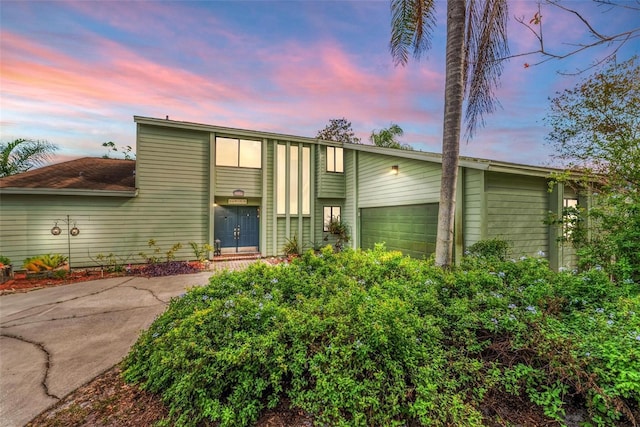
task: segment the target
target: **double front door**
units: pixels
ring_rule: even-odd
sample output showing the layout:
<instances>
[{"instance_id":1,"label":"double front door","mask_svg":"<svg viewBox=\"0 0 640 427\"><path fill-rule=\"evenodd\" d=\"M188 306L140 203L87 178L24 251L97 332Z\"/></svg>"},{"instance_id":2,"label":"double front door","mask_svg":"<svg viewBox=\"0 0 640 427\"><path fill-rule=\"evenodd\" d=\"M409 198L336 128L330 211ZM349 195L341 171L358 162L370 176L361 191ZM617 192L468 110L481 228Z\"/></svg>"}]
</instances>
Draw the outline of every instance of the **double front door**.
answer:
<instances>
[{"instance_id":1,"label":"double front door","mask_svg":"<svg viewBox=\"0 0 640 427\"><path fill-rule=\"evenodd\" d=\"M259 208L255 206L218 206L215 208L214 231L214 238L220 240L222 251L249 252L257 252L259 244Z\"/></svg>"}]
</instances>

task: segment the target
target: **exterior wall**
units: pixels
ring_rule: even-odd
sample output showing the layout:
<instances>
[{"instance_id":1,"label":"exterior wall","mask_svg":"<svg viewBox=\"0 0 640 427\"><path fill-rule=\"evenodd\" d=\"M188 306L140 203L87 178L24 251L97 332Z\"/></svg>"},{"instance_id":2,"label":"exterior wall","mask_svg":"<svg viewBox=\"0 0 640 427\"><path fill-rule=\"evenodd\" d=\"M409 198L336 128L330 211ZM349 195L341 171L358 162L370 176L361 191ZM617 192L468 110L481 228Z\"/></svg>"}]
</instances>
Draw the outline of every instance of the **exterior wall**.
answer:
<instances>
[{"instance_id":1,"label":"exterior wall","mask_svg":"<svg viewBox=\"0 0 640 427\"><path fill-rule=\"evenodd\" d=\"M430 218L439 201L441 165L423 153L394 151L358 146L344 148L344 173L326 172L326 146L317 140L145 118L138 122L136 186L139 190L136 197L2 195L0 222L0 254L10 257L18 266L25 257L48 253L67 253L66 227L62 221L69 215L80 229L80 236L71 238L72 266L92 266L94 255L114 253L133 262L143 261L137 254L148 250L147 242L153 238L162 249L181 241L183 248L177 254L178 259L193 258L189 242L212 243L214 232L214 203L226 205L234 190L242 189L248 205L260 207L260 251L263 256L280 255L287 238L296 236L304 248L332 243L331 237L325 243L323 228L323 206L341 206L341 217L351 228L351 247L360 247L364 241L360 229L362 212L367 209L397 208L401 214L405 208L409 217L419 217L423 206ZM502 165L499 170L513 173L487 171L488 163L467 161L459 182L459 213L456 217L457 247L467 247L481 239L500 238L511 242L514 255L525 254L534 255L542 249L564 266L575 262L575 253L565 245L557 251L550 243L555 241L548 226L543 223L549 209L561 209L563 196L573 195L566 188L562 194L549 195L544 171ZM278 145L311 147L310 214L277 214L276 184L278 168L288 168L289 164L279 165L276 153ZM263 140L262 169L215 167L215 136L220 135ZM391 216L382 217L381 229L402 222L406 223L397 238L408 242L411 223ZM64 232L59 236L52 236L49 231L57 219ZM400 167L397 175L390 173L393 165Z\"/></svg>"},{"instance_id":2,"label":"exterior wall","mask_svg":"<svg viewBox=\"0 0 640 427\"><path fill-rule=\"evenodd\" d=\"M486 203L485 192L484 171L466 168L464 170L463 183L465 196L462 215L463 221L463 225L464 247L466 248L485 238L486 234Z\"/></svg>"},{"instance_id":3,"label":"exterior wall","mask_svg":"<svg viewBox=\"0 0 640 427\"><path fill-rule=\"evenodd\" d=\"M106 255L113 252L133 263L142 261L137 255L141 247L147 248L147 241L141 246L137 244L141 237L135 199L115 197L2 195L2 215L0 215L0 254L10 258L15 269L21 269L24 258L51 253L58 253L68 256L71 247L71 267L86 265L98 267L99 263L92 262L91 258L101 253ZM74 224L81 230L78 236L68 238L67 214L70 216L71 228ZM53 236L50 231L57 220L62 232L59 236Z\"/></svg>"},{"instance_id":4,"label":"exterior wall","mask_svg":"<svg viewBox=\"0 0 640 427\"><path fill-rule=\"evenodd\" d=\"M510 174L487 172L485 184L487 211L487 239L497 238L509 241L514 256L523 255L536 255L540 250L547 254L549 251L549 228L544 223L549 207L549 196L546 178L521 176Z\"/></svg>"},{"instance_id":5,"label":"exterior wall","mask_svg":"<svg viewBox=\"0 0 640 427\"><path fill-rule=\"evenodd\" d=\"M315 150L316 156L315 166L316 172L316 195L320 198L345 198L345 173L327 172L326 169L326 146L321 145L317 145Z\"/></svg>"},{"instance_id":6,"label":"exterior wall","mask_svg":"<svg viewBox=\"0 0 640 427\"><path fill-rule=\"evenodd\" d=\"M210 172L209 143L209 133L203 132L167 128L138 124L137 156L137 185L140 194L135 201L136 211L138 215L136 228L139 244L143 244L149 239L154 238L161 247L180 242L185 246L190 241L204 243L208 241L209 219L209 176ZM189 256L190 248L183 256Z\"/></svg>"},{"instance_id":7,"label":"exterior wall","mask_svg":"<svg viewBox=\"0 0 640 427\"><path fill-rule=\"evenodd\" d=\"M439 202L441 168L440 164L411 159L392 157L375 153L358 152L357 176L358 196L357 203L359 208L404 205ZM398 175L391 175L391 168L394 164L400 166Z\"/></svg>"},{"instance_id":8,"label":"exterior wall","mask_svg":"<svg viewBox=\"0 0 640 427\"><path fill-rule=\"evenodd\" d=\"M244 191L244 197L262 197L262 169L238 168L218 166L214 167L215 179L215 194L218 196L222 195L232 197L235 190L240 189Z\"/></svg>"}]
</instances>

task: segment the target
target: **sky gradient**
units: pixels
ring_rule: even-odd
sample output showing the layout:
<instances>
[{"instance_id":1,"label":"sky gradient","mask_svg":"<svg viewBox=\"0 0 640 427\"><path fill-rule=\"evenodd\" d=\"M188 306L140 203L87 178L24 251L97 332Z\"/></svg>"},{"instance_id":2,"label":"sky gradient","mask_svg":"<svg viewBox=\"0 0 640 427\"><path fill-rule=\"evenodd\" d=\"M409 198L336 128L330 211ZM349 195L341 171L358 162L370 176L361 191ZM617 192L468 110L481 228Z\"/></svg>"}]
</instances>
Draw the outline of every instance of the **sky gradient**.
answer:
<instances>
[{"instance_id":1,"label":"sky gradient","mask_svg":"<svg viewBox=\"0 0 640 427\"><path fill-rule=\"evenodd\" d=\"M436 1L437 27L432 39L433 47L419 62L412 59L406 67L395 67L389 51L390 17L389 1L4 1L0 2L0 71L1 141L6 142L18 138L45 139L60 146L56 161L106 154L102 142L113 141L118 146L135 145L134 115L178 120L314 137L331 119L346 117L364 143L372 131L396 123L406 131L400 141L422 151L441 152L444 79L445 1ZM486 117L486 124L470 142L461 141L461 155L535 165L549 165L551 149L544 141L548 131L543 122L551 97L589 75L568 77L557 74L587 67L612 50L612 46L590 49L567 59L528 67L542 58L534 56L518 57L507 62L497 96L503 108ZM543 8L542 17L546 44L555 52L566 52L572 43L590 41L582 24L569 14ZM598 30L609 34L638 26L638 13L604 9L584 0L566 1L568 5L578 7ZM536 1L510 1L509 36L512 55L537 49L536 38L514 17L532 18L538 8ZM638 38L622 47L617 58L626 59L640 51Z\"/></svg>"}]
</instances>

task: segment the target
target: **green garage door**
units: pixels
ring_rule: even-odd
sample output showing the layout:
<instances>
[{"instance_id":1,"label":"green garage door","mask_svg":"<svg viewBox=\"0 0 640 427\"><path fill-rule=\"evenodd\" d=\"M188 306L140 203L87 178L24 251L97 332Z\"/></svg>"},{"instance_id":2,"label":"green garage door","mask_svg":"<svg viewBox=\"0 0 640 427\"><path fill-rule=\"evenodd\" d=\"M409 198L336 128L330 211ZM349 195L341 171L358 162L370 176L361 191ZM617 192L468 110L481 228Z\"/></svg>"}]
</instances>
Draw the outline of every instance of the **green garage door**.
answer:
<instances>
[{"instance_id":1,"label":"green garage door","mask_svg":"<svg viewBox=\"0 0 640 427\"><path fill-rule=\"evenodd\" d=\"M414 258L423 258L432 254L435 250L438 208L438 203L433 204L426 204L403 206L367 208L361 208L360 213L361 247L365 249L373 248L376 243L385 242L386 248L390 250L398 250Z\"/></svg>"}]
</instances>

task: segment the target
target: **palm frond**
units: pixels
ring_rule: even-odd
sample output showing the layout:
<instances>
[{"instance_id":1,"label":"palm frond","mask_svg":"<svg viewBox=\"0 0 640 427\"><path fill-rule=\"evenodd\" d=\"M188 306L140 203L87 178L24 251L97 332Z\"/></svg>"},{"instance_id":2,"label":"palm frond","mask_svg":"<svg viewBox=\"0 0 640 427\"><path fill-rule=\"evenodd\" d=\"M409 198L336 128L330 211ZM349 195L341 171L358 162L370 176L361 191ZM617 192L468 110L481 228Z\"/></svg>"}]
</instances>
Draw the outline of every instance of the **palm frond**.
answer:
<instances>
[{"instance_id":1,"label":"palm frond","mask_svg":"<svg viewBox=\"0 0 640 427\"><path fill-rule=\"evenodd\" d=\"M465 114L466 130L466 138L470 139L474 134L478 125L485 126L484 115L493 112L500 105L495 95L494 90L499 87L503 66L502 58L508 56L509 50L507 39L507 27L508 9L507 0L468 0L467 12L466 43L465 53L467 57L465 62L466 110Z\"/></svg>"},{"instance_id":2,"label":"palm frond","mask_svg":"<svg viewBox=\"0 0 640 427\"><path fill-rule=\"evenodd\" d=\"M434 0L391 0L391 37L389 46L395 65L405 65L408 61L410 50L413 52L413 57L419 60L422 53L431 48L431 38L435 24L435 17Z\"/></svg>"}]
</instances>

